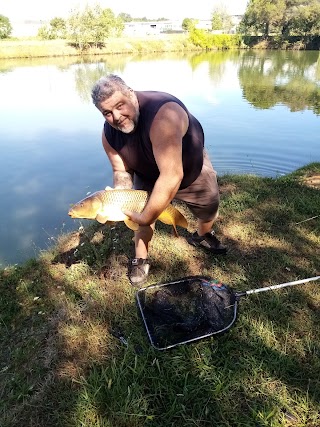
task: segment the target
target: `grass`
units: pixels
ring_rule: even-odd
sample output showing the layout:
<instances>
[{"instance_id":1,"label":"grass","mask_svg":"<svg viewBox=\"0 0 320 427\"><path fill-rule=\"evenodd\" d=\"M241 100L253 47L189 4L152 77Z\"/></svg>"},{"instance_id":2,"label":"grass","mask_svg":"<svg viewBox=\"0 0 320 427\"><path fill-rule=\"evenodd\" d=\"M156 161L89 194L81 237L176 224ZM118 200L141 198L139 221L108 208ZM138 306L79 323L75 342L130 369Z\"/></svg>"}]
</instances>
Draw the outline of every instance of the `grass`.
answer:
<instances>
[{"instance_id":1,"label":"grass","mask_svg":"<svg viewBox=\"0 0 320 427\"><path fill-rule=\"evenodd\" d=\"M225 34L212 35L198 29L192 37L189 33L163 34L151 36L131 37L111 37L106 40L104 46L98 47L93 47L83 50L77 49L74 44L67 40L41 40L37 37L28 37L4 39L0 40L0 60L7 60L12 66L17 58L25 59L37 59L61 57L66 58L76 56L83 59L96 55L135 54L134 55L162 52L170 53L175 52L198 52L210 50L214 51L228 49L246 49L250 48L257 49L303 50L307 49L318 50L319 45L317 36L314 40L305 41L298 37L291 37L290 40L280 40L279 37L271 37L266 41L260 36L251 36L239 37L235 35Z\"/></svg>"},{"instance_id":2,"label":"grass","mask_svg":"<svg viewBox=\"0 0 320 427\"><path fill-rule=\"evenodd\" d=\"M104 46L100 48L93 47L82 52L66 40L40 40L36 38L30 39L9 40L11 39L0 40L0 59L18 58L63 57L73 56L94 55L119 54L119 53L130 54L157 52L198 51L202 49L192 44L187 34L172 34L154 37L153 36L143 37L132 37L110 38L107 39Z\"/></svg>"},{"instance_id":3,"label":"grass","mask_svg":"<svg viewBox=\"0 0 320 427\"><path fill-rule=\"evenodd\" d=\"M5 427L72 427L209 426L220 427L295 426L319 427L320 421L320 282L257 294L241 300L238 321L227 334L160 352L151 347L136 308L133 289L126 278L127 259L132 253L132 232L121 223L113 227L93 223L90 227L60 237L54 249L22 265L6 268L0 272L0 426ZM210 255L188 245L185 240L188 231L182 230L179 238L174 238L169 227L158 223L150 254L152 265L148 284L163 282L189 275L207 275L221 280L239 291L319 275L320 219L319 215L320 197L318 181L309 177L320 175L320 163L313 163L287 176L275 179L233 175L220 177L221 201L221 214L216 226L217 233L229 247L228 256L220 258ZM184 205L178 205L190 220L190 232L196 224Z\"/></svg>"},{"instance_id":4,"label":"grass","mask_svg":"<svg viewBox=\"0 0 320 427\"><path fill-rule=\"evenodd\" d=\"M83 58L95 55L136 54L145 54L159 52L185 52L214 50L213 51L228 49L246 49L250 48L259 49L306 50L304 49L318 50L319 46L319 36L307 41L300 37L291 37L287 40L274 36L266 40L261 36L242 36L226 34L213 35L201 30L196 30L195 34L191 35L187 33L167 34L162 34L154 36L140 37L111 37L105 40L104 46L98 47L92 47L82 51L76 48L73 43L67 40L41 40L36 37L12 38L0 40L0 60L7 60L12 64L12 60L20 58L22 59L53 58L60 57L65 58L77 56Z\"/></svg>"}]
</instances>

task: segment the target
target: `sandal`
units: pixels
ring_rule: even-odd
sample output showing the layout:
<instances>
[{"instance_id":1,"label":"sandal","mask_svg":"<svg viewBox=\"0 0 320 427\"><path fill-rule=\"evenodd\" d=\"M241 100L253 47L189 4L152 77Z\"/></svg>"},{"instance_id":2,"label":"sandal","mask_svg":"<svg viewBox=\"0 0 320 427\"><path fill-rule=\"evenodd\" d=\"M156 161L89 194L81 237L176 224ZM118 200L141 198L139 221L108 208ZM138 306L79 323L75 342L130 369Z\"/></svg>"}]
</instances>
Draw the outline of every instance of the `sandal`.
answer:
<instances>
[{"instance_id":1,"label":"sandal","mask_svg":"<svg viewBox=\"0 0 320 427\"><path fill-rule=\"evenodd\" d=\"M188 243L196 247L201 247L209 251L214 254L226 254L227 250L227 248L221 244L221 243L215 235L213 230L210 233L209 232L203 235L204 236L199 236L197 232L194 233L187 239Z\"/></svg>"},{"instance_id":2,"label":"sandal","mask_svg":"<svg viewBox=\"0 0 320 427\"><path fill-rule=\"evenodd\" d=\"M146 259L138 258L134 258L129 261L128 272L128 277L130 281L133 286L138 286L146 281L148 276L150 265L149 261Z\"/></svg>"}]
</instances>

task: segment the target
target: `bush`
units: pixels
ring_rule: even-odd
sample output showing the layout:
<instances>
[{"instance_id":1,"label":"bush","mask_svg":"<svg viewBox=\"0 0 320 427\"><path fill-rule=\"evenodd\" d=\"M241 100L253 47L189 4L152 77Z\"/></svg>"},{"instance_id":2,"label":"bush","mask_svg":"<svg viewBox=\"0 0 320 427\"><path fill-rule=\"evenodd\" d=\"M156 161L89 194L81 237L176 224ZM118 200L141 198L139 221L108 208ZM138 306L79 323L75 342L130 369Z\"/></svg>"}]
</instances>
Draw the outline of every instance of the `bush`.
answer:
<instances>
[{"instance_id":1,"label":"bush","mask_svg":"<svg viewBox=\"0 0 320 427\"><path fill-rule=\"evenodd\" d=\"M203 30L195 29L190 32L190 39L195 45L207 50L214 49L226 49L239 48L242 44L242 38L240 35L226 34L215 34L209 33Z\"/></svg>"},{"instance_id":2,"label":"bush","mask_svg":"<svg viewBox=\"0 0 320 427\"><path fill-rule=\"evenodd\" d=\"M12 32L12 27L8 18L3 15L0 15L0 39L8 38L11 34Z\"/></svg>"}]
</instances>

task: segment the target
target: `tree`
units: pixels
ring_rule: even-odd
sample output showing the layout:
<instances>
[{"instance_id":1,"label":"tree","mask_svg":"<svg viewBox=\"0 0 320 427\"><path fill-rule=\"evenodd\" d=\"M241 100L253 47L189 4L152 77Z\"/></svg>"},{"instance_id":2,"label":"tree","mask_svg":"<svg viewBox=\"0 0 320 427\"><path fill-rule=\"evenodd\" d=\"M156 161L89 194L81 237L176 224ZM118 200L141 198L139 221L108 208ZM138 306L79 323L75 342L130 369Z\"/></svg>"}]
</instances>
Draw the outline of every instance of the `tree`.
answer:
<instances>
[{"instance_id":1,"label":"tree","mask_svg":"<svg viewBox=\"0 0 320 427\"><path fill-rule=\"evenodd\" d=\"M66 38L66 22L63 18L55 17L50 22L51 30L54 36L54 38L58 38L62 39Z\"/></svg>"},{"instance_id":2,"label":"tree","mask_svg":"<svg viewBox=\"0 0 320 427\"><path fill-rule=\"evenodd\" d=\"M269 35L271 29L278 28L283 18L286 7L285 0L250 0L243 18L240 24L239 28L240 32L247 33L253 32L257 34L260 32L266 37Z\"/></svg>"},{"instance_id":3,"label":"tree","mask_svg":"<svg viewBox=\"0 0 320 427\"><path fill-rule=\"evenodd\" d=\"M105 38L112 36L120 36L124 28L124 26L123 22L121 18L115 16L113 12L110 8L106 8L101 11L99 22L101 29L103 29L104 37Z\"/></svg>"},{"instance_id":4,"label":"tree","mask_svg":"<svg viewBox=\"0 0 320 427\"><path fill-rule=\"evenodd\" d=\"M104 40L108 37L113 36L119 36L123 30L124 26L122 19L115 16L111 9L102 9L98 4L95 7L91 8L87 5L83 11L77 10L72 13L68 21L68 29L71 40L81 49L85 49L93 45L98 46L104 43Z\"/></svg>"},{"instance_id":5,"label":"tree","mask_svg":"<svg viewBox=\"0 0 320 427\"><path fill-rule=\"evenodd\" d=\"M296 14L291 23L291 27L290 28L291 32L297 34L305 36L315 35L320 36L320 2L317 0L312 0L309 5L304 6L300 6Z\"/></svg>"},{"instance_id":6,"label":"tree","mask_svg":"<svg viewBox=\"0 0 320 427\"><path fill-rule=\"evenodd\" d=\"M42 40L49 40L53 39L50 31L50 27L47 25L42 25L38 30L37 37L41 39Z\"/></svg>"},{"instance_id":7,"label":"tree","mask_svg":"<svg viewBox=\"0 0 320 427\"><path fill-rule=\"evenodd\" d=\"M285 36L293 34L318 34L319 28L319 14L320 0L250 0L239 28L240 32L245 33L249 33L253 32L257 34L261 32L264 36L268 36L270 32L281 34Z\"/></svg>"},{"instance_id":8,"label":"tree","mask_svg":"<svg viewBox=\"0 0 320 427\"><path fill-rule=\"evenodd\" d=\"M45 40L61 39L65 39L67 34L66 22L63 18L55 17L50 21L49 25L45 25L40 27L38 31L38 37Z\"/></svg>"},{"instance_id":9,"label":"tree","mask_svg":"<svg viewBox=\"0 0 320 427\"><path fill-rule=\"evenodd\" d=\"M3 15L0 15L0 39L8 38L11 35L12 31L12 26L11 26L9 18Z\"/></svg>"},{"instance_id":10,"label":"tree","mask_svg":"<svg viewBox=\"0 0 320 427\"><path fill-rule=\"evenodd\" d=\"M184 20L182 22L182 28L186 31L190 32L191 31L194 29L198 21L194 19L190 18L184 18Z\"/></svg>"},{"instance_id":11,"label":"tree","mask_svg":"<svg viewBox=\"0 0 320 427\"><path fill-rule=\"evenodd\" d=\"M212 30L220 30L226 33L230 32L233 26L232 19L231 17L227 12L226 8L223 6L218 6L213 10L211 19L212 21Z\"/></svg>"},{"instance_id":12,"label":"tree","mask_svg":"<svg viewBox=\"0 0 320 427\"><path fill-rule=\"evenodd\" d=\"M304 6L308 5L309 2L310 4L310 0L285 0L285 9L281 22L281 34L284 35L289 35L290 31L294 28L297 18L299 14L299 10Z\"/></svg>"},{"instance_id":13,"label":"tree","mask_svg":"<svg viewBox=\"0 0 320 427\"><path fill-rule=\"evenodd\" d=\"M118 18L122 19L123 22L131 22L133 19L130 14L126 13L120 13L118 16Z\"/></svg>"}]
</instances>

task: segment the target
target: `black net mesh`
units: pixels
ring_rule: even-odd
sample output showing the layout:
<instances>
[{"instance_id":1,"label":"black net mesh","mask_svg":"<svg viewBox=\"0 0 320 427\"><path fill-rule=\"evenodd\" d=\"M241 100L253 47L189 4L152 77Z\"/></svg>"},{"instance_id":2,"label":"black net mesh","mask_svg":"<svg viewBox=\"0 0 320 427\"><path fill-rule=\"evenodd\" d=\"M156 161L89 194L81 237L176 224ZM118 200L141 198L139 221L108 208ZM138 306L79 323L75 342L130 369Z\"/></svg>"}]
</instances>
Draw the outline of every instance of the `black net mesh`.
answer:
<instances>
[{"instance_id":1,"label":"black net mesh","mask_svg":"<svg viewBox=\"0 0 320 427\"><path fill-rule=\"evenodd\" d=\"M196 276L169 283L150 286L137 292L137 297L142 316L149 336L153 345L160 349L166 348L198 339L214 334L221 333L232 325L236 317L237 301L233 292L225 285L209 278Z\"/></svg>"}]
</instances>

